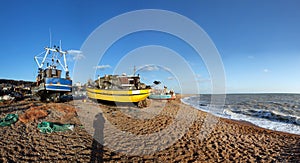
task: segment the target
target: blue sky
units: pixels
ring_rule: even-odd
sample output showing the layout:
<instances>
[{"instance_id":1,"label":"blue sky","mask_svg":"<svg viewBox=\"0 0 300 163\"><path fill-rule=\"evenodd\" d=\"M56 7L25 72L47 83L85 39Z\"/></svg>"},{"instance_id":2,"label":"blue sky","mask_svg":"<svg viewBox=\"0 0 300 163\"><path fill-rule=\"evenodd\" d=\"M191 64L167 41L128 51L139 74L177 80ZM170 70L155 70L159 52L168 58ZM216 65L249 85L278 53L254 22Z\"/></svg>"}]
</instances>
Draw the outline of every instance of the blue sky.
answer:
<instances>
[{"instance_id":1,"label":"blue sky","mask_svg":"<svg viewBox=\"0 0 300 163\"><path fill-rule=\"evenodd\" d=\"M133 10L150 9L159 9L172 11L187 17L199 25L209 36L218 50L223 62L226 79L226 89L228 93L267 92L287 92L300 93L300 63L300 0L290 0L236 1L229 0L223 1L178 1L171 0L163 1L122 1L80 1L76 0L68 1L64 0L40 1L2 0L0 8L0 18L1 24L0 29L0 45L1 51L0 78L4 78L35 81L37 66L32 58L41 52L45 46L49 46L49 28L52 33L52 44L58 44L62 39L64 49L80 49L83 43L92 32L101 24L116 16ZM105 70L98 69L97 73L112 73L116 65L124 55L139 47L150 45L165 46L179 53L189 64L195 73L201 92L210 92L211 82L209 73L202 60L189 45L174 36L158 32L146 31L131 34L117 41L107 52L99 63L99 66L107 65ZM170 73L162 69L158 70L152 67L151 71L141 71L140 73L147 84L151 84L152 79L161 80L172 88L178 89L178 83ZM68 59L71 71L75 62L71 55ZM133 70L128 67L127 73Z\"/></svg>"}]
</instances>

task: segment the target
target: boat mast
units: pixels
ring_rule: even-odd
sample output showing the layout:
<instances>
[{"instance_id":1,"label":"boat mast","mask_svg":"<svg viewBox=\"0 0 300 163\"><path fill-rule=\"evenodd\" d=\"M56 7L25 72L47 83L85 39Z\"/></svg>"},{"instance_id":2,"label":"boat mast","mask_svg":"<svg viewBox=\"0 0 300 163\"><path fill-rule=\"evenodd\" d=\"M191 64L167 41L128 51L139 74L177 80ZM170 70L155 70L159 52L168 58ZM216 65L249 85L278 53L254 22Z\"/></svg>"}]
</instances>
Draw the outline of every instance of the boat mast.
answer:
<instances>
[{"instance_id":1,"label":"boat mast","mask_svg":"<svg viewBox=\"0 0 300 163\"><path fill-rule=\"evenodd\" d=\"M49 54L53 53L52 54L52 62L53 60L52 67L55 61L60 64L60 65L66 73L67 74L69 73L66 57L67 52L62 50L61 47L58 47L54 46L54 48L52 48L46 47L45 50L46 51L44 56L41 62L40 63L38 59L42 57L39 57L39 55L35 56L34 58L40 70L43 66L44 66L45 62L47 59L48 58L49 60ZM65 63L61 63L60 58L59 60L58 55L62 56L63 58L63 62Z\"/></svg>"},{"instance_id":2,"label":"boat mast","mask_svg":"<svg viewBox=\"0 0 300 163\"><path fill-rule=\"evenodd\" d=\"M135 76L136 70L136 66L134 66L133 72L133 76Z\"/></svg>"}]
</instances>

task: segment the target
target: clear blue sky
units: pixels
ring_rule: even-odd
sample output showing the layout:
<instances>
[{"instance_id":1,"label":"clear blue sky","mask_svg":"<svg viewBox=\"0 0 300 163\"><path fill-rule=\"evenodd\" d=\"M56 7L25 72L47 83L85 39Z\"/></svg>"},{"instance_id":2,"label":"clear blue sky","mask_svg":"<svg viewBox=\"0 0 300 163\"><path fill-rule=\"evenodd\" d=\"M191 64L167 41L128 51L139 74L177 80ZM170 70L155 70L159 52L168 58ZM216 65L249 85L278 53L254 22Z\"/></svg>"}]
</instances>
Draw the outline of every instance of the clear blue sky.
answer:
<instances>
[{"instance_id":1,"label":"clear blue sky","mask_svg":"<svg viewBox=\"0 0 300 163\"><path fill-rule=\"evenodd\" d=\"M211 38L218 50L224 64L226 79L226 88L228 93L249 92L289 92L300 93L300 0L252 0L234 1L230 0L184 1L174 0L158 1L126 0L112 1L54 0L48 1L28 0L24 1L18 0L2 0L0 7L0 37L1 58L0 71L0 78L4 78L35 81L37 66L32 57L43 51L43 47L49 46L49 28L51 28L52 36L52 44L59 43L59 39L63 41L63 49L79 49L88 36L100 25L106 21L116 16L133 10L146 9L160 9L172 11L182 15L196 22ZM177 38L156 32L147 31L133 34L120 40L109 49L99 64L112 66L103 71L99 70L99 73L110 73L122 55L140 46L145 46L150 44L166 46L183 55L199 78L199 85L204 92L210 90L210 77L201 59L196 57L192 48L184 44ZM165 72L164 78L157 74L164 74L157 71L150 75L144 71L145 83L153 79L159 79L171 85L177 82L172 81L172 75ZM70 69L75 62L69 58Z\"/></svg>"}]
</instances>

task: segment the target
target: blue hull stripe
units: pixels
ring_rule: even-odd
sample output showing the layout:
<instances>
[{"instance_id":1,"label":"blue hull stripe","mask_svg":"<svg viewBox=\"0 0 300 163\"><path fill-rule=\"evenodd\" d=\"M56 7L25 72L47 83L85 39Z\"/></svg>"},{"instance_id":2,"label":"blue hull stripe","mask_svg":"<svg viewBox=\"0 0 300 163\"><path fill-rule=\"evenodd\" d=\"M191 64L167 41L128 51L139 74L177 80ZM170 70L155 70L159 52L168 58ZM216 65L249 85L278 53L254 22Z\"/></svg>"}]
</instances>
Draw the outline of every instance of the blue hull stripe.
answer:
<instances>
[{"instance_id":1,"label":"blue hull stripe","mask_svg":"<svg viewBox=\"0 0 300 163\"><path fill-rule=\"evenodd\" d=\"M47 86L46 87L45 86L46 90L61 91L71 91L72 90L71 87L61 86L49 86L51 85Z\"/></svg>"},{"instance_id":2,"label":"blue hull stripe","mask_svg":"<svg viewBox=\"0 0 300 163\"><path fill-rule=\"evenodd\" d=\"M71 85L67 85L57 84L45 84L47 88L47 86L53 86L66 87L73 87Z\"/></svg>"},{"instance_id":3,"label":"blue hull stripe","mask_svg":"<svg viewBox=\"0 0 300 163\"><path fill-rule=\"evenodd\" d=\"M68 85L72 86L72 81L67 79L61 78L45 78L45 84L55 84Z\"/></svg>"}]
</instances>

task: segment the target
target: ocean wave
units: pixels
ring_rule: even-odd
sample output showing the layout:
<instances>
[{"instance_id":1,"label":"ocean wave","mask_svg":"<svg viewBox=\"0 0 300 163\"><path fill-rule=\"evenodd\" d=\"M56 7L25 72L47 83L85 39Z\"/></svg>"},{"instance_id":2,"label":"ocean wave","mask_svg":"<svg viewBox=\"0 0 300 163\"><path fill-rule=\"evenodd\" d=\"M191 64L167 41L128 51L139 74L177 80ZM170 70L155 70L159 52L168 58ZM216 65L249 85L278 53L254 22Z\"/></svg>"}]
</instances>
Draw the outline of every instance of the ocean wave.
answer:
<instances>
[{"instance_id":1,"label":"ocean wave","mask_svg":"<svg viewBox=\"0 0 300 163\"><path fill-rule=\"evenodd\" d=\"M194 107L195 108L203 111L208 112L217 116L229 119L240 120L249 122L260 127L278 131L286 132L296 134L300 134L300 124L299 101L296 100L300 98L300 94L299 96L279 95L252 95L244 95L240 96L234 95L227 95L226 102L222 111L218 109L212 109L209 104L210 102L208 97L195 96L183 98L181 101L184 103ZM295 99L293 102L293 97Z\"/></svg>"},{"instance_id":2,"label":"ocean wave","mask_svg":"<svg viewBox=\"0 0 300 163\"><path fill-rule=\"evenodd\" d=\"M298 116L293 115L289 115L276 111L268 110L264 110L250 109L248 110L232 110L232 112L240 114L242 114L254 117L260 118L264 118L272 121L276 121L280 122L289 123L297 125L300 125L300 117Z\"/></svg>"}]
</instances>

